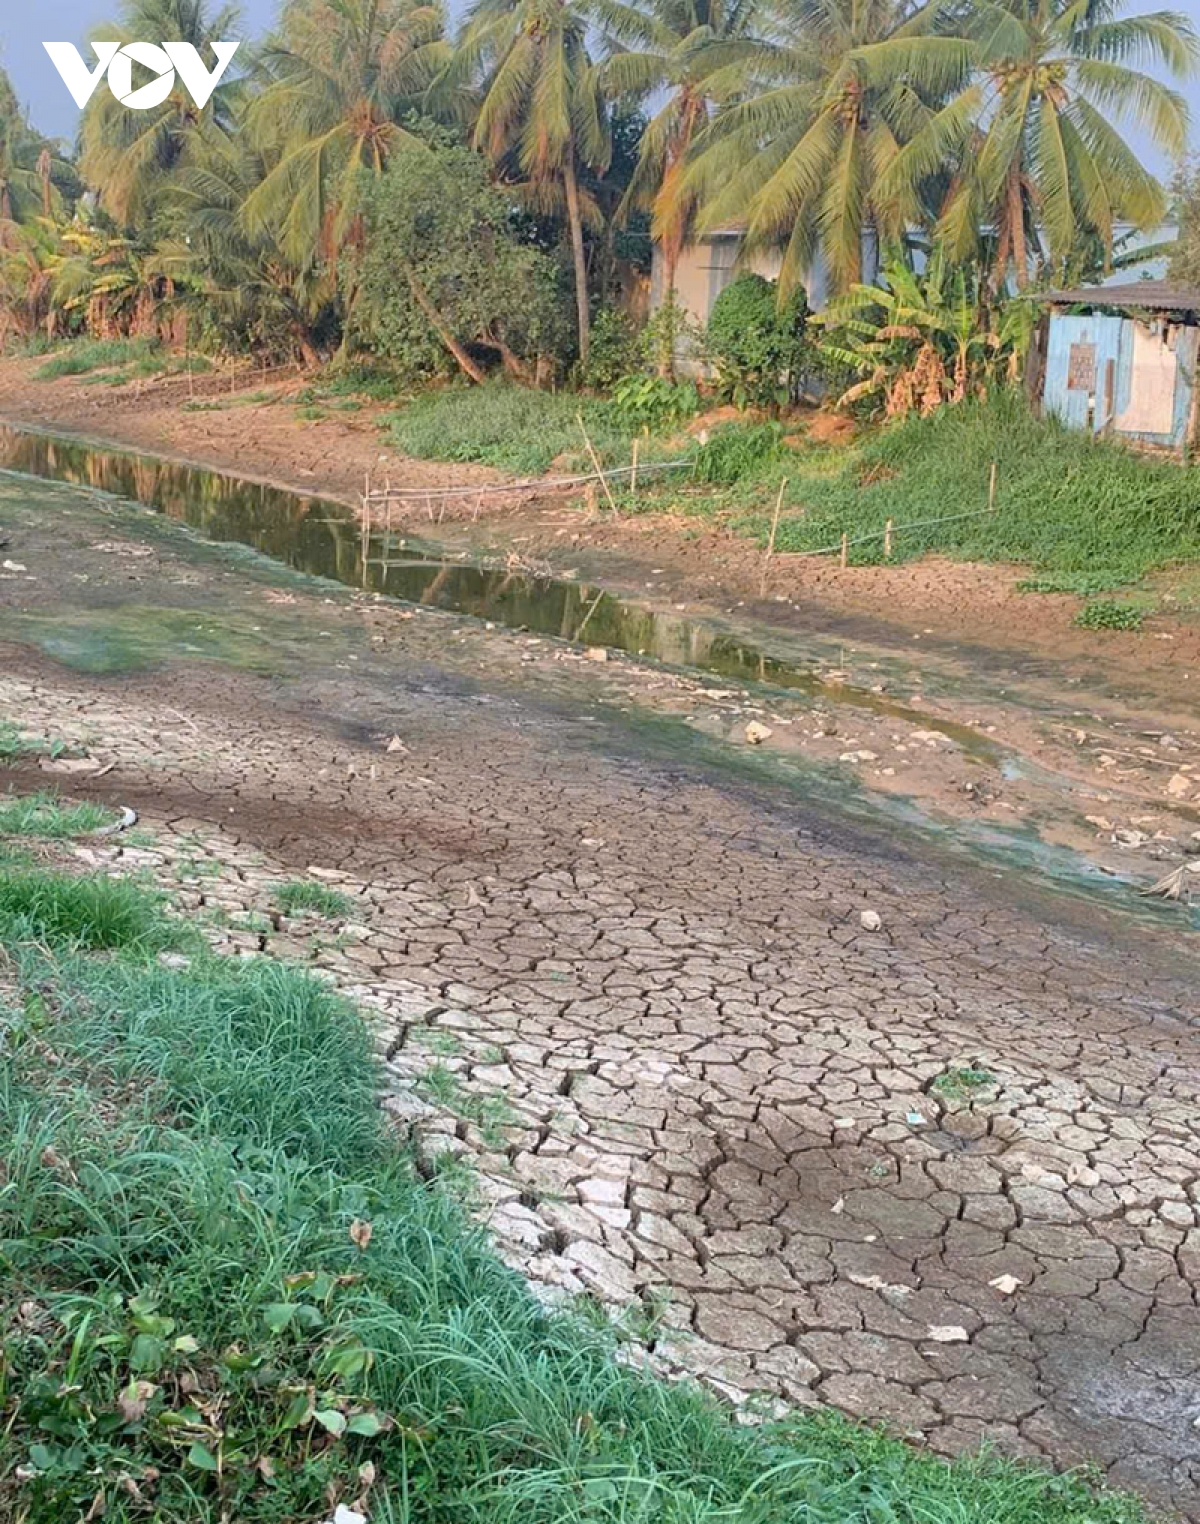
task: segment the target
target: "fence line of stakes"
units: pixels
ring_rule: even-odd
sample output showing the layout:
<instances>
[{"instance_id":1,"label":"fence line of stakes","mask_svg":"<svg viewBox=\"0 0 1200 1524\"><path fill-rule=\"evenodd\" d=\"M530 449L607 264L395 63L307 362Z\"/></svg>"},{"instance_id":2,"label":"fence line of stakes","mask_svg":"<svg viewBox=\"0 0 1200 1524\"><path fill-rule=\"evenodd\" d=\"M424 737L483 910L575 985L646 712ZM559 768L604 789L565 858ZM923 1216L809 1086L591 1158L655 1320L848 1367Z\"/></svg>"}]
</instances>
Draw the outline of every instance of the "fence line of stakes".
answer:
<instances>
[{"instance_id":1,"label":"fence line of stakes","mask_svg":"<svg viewBox=\"0 0 1200 1524\"><path fill-rule=\"evenodd\" d=\"M577 418L595 473L543 482L498 483L478 488L456 485L441 489L409 488L392 489L389 477L382 490L372 490L370 471L365 474L361 519L363 574L364 586L375 505L383 506L386 516L386 539L391 541L394 506L424 497L428 518L434 522L433 497L438 496L442 503L435 522L441 523L449 497L477 494L471 522L477 522L486 496L584 486L590 490L596 480L601 483L615 518L621 516L608 482L612 477L629 476L631 496L636 498L639 467L637 438L633 439L630 467L603 469L579 412ZM998 510L998 461L992 461L989 475L988 508L897 524L890 516L882 529L852 538L845 530L836 544L797 554L803 558L839 554L841 568L848 568L850 546L874 541L882 533L884 560L892 560L894 536L904 530L990 515ZM779 523L789 478L781 481L776 497L769 536L760 574L760 595L765 594L769 565L774 555ZM663 462L650 469L674 470L687 462ZM589 611L574 638L578 639L593 610ZM386 566L386 546L382 563Z\"/></svg>"}]
</instances>

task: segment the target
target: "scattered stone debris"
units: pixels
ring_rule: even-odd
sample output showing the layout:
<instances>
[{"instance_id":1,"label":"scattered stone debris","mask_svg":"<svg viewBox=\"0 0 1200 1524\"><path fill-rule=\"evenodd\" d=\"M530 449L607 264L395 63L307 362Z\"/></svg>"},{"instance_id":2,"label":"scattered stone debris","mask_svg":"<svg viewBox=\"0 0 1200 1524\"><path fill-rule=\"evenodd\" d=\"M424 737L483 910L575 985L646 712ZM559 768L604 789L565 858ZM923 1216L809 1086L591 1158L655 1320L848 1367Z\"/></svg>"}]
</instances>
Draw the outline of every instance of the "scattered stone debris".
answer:
<instances>
[{"instance_id":1,"label":"scattered stone debris","mask_svg":"<svg viewBox=\"0 0 1200 1524\"><path fill-rule=\"evenodd\" d=\"M773 730L769 727L756 720L752 720L745 726L745 736L748 743L752 745L758 745L770 738L773 734Z\"/></svg>"}]
</instances>

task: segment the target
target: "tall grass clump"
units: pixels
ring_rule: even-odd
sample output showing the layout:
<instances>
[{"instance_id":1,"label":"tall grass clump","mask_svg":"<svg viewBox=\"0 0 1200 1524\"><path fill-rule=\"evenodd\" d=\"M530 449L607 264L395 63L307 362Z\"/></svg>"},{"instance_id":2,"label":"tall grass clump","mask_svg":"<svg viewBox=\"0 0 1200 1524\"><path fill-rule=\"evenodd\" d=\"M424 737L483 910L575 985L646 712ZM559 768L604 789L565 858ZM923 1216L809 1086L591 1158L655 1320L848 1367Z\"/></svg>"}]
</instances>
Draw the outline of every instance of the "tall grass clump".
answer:
<instances>
[{"instance_id":1,"label":"tall grass clump","mask_svg":"<svg viewBox=\"0 0 1200 1524\"><path fill-rule=\"evenodd\" d=\"M109 1524L178 1519L193 1524L303 1524L332 1517L340 1503L385 1524L920 1524L1146 1524L1135 1500L990 1457L949 1463L830 1414L744 1429L706 1393L643 1375L616 1358L616 1332L602 1319L550 1313L499 1259L444 1185L421 1178L381 1117L371 1039L359 1013L308 975L270 963L199 956L182 969L11 942L0 920L20 988L5 1013L0 1058L0 1271L6 1292L0 1384L0 1517L41 1524L100 1516Z\"/></svg>"},{"instance_id":2,"label":"tall grass clump","mask_svg":"<svg viewBox=\"0 0 1200 1524\"><path fill-rule=\"evenodd\" d=\"M276 885L273 891L273 898L285 914L294 915L308 911L333 919L345 919L353 912L354 903L350 896L320 883L309 880L296 879L286 881Z\"/></svg>"},{"instance_id":3,"label":"tall grass clump","mask_svg":"<svg viewBox=\"0 0 1200 1524\"><path fill-rule=\"evenodd\" d=\"M71 804L62 802L52 793L40 792L34 795L15 797L0 797L0 838L19 837L53 840L88 834L100 830L117 818L114 812L102 806L90 803Z\"/></svg>"},{"instance_id":4,"label":"tall grass clump","mask_svg":"<svg viewBox=\"0 0 1200 1524\"><path fill-rule=\"evenodd\" d=\"M1196 472L1137 454L1127 446L1071 430L1052 419L1036 420L1021 395L1002 391L986 401L973 401L890 425L851 448L831 446L800 451L788 465L791 484L776 543L781 550L804 551L836 544L842 535L877 534L869 543L851 547L852 560L871 561L882 557L882 531L888 519L895 520L894 559L908 559L935 552L966 560L1022 562L1048 572L1102 574L1114 584L1136 580L1157 566L1200 557L1200 489ZM987 514L992 463L997 467L996 512ZM742 526L766 538L766 511Z\"/></svg>"},{"instance_id":5,"label":"tall grass clump","mask_svg":"<svg viewBox=\"0 0 1200 1524\"><path fill-rule=\"evenodd\" d=\"M55 354L37 368L36 377L40 380L50 380L65 376L81 375L99 369L123 366L148 359L160 353L161 347L156 340L145 338L132 339L80 340L65 350Z\"/></svg>"},{"instance_id":6,"label":"tall grass clump","mask_svg":"<svg viewBox=\"0 0 1200 1524\"><path fill-rule=\"evenodd\" d=\"M161 896L130 881L97 874L79 876L16 869L0 869L0 945L44 944L59 949L120 950L141 954L177 947L188 940L186 927L166 914Z\"/></svg>"},{"instance_id":7,"label":"tall grass clump","mask_svg":"<svg viewBox=\"0 0 1200 1524\"><path fill-rule=\"evenodd\" d=\"M717 429L698 449L694 458L692 476L696 482L715 485L731 485L754 478L779 460L782 453L782 430L778 423L732 424Z\"/></svg>"}]
</instances>

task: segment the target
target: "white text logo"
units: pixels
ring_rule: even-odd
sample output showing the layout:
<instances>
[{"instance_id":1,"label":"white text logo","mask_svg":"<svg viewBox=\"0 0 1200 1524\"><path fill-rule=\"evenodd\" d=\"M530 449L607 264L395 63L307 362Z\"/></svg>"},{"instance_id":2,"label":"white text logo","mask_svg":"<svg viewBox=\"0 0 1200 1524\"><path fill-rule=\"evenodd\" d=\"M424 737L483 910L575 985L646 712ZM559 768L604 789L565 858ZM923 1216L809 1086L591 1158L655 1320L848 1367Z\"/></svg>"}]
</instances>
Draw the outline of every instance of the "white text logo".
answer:
<instances>
[{"instance_id":1,"label":"white text logo","mask_svg":"<svg viewBox=\"0 0 1200 1524\"><path fill-rule=\"evenodd\" d=\"M217 60L214 70L207 69L194 45L170 41L160 46L139 41L122 46L115 42L94 42L91 46L99 62L90 70L73 44L47 41L43 45L79 108L86 106L106 71L111 93L123 106L135 110L147 110L162 104L174 89L176 72L200 109L206 105L241 43L225 41L211 44ZM155 78L134 88L132 64L136 63L151 71Z\"/></svg>"}]
</instances>

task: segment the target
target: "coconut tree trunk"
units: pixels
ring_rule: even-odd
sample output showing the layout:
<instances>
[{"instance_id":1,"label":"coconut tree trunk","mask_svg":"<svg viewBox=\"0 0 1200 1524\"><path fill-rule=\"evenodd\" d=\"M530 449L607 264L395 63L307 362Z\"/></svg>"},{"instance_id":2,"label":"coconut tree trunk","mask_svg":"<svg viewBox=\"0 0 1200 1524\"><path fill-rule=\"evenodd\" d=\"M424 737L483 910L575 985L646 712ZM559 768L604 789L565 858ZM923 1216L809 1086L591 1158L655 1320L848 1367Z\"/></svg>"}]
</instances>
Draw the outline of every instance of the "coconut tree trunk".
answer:
<instances>
[{"instance_id":1,"label":"coconut tree trunk","mask_svg":"<svg viewBox=\"0 0 1200 1524\"><path fill-rule=\"evenodd\" d=\"M43 216L47 219L51 218L52 211L51 188L52 160L48 149L42 149L37 162L37 172L41 182Z\"/></svg>"},{"instance_id":2,"label":"coconut tree trunk","mask_svg":"<svg viewBox=\"0 0 1200 1524\"><path fill-rule=\"evenodd\" d=\"M676 276L680 250L679 241L673 234L662 243L663 259L663 303L673 314L675 307ZM669 347L661 352L658 369L659 375L668 380L675 379L675 334L671 332Z\"/></svg>"},{"instance_id":3,"label":"coconut tree trunk","mask_svg":"<svg viewBox=\"0 0 1200 1524\"><path fill-rule=\"evenodd\" d=\"M590 330L590 314L587 285L587 272L578 186L575 167L573 144L569 144L564 169L564 180L574 264L580 360L583 369L588 365Z\"/></svg>"},{"instance_id":4,"label":"coconut tree trunk","mask_svg":"<svg viewBox=\"0 0 1200 1524\"><path fill-rule=\"evenodd\" d=\"M1008 197L1008 213L1009 229L1018 289L1023 291L1029 284L1028 258L1024 219L1024 209L1021 191L1021 179L1019 162L1014 162L1009 174Z\"/></svg>"}]
</instances>

